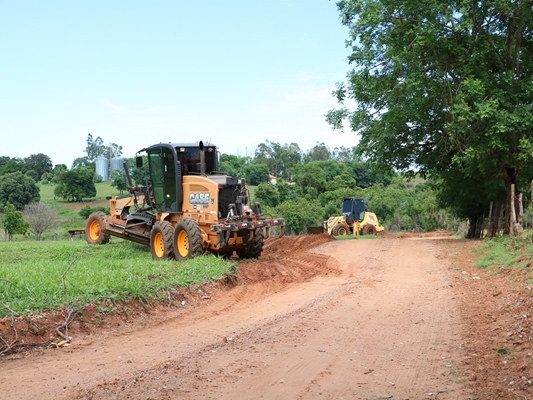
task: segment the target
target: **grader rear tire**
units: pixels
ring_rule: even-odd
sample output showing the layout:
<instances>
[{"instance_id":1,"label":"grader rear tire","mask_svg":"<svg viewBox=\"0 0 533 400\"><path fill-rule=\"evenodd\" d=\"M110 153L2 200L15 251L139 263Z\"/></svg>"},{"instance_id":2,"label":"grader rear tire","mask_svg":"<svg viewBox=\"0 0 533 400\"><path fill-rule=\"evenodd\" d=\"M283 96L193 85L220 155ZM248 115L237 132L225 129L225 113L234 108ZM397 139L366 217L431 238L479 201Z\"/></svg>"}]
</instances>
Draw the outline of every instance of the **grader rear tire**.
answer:
<instances>
[{"instance_id":1,"label":"grader rear tire","mask_svg":"<svg viewBox=\"0 0 533 400\"><path fill-rule=\"evenodd\" d=\"M154 225L151 231L150 244L151 253L153 259L160 260L173 259L173 228L170 222L166 221L157 221Z\"/></svg>"},{"instance_id":2,"label":"grader rear tire","mask_svg":"<svg viewBox=\"0 0 533 400\"><path fill-rule=\"evenodd\" d=\"M110 239L110 235L105 234L104 231L106 224L107 215L105 213L98 211L91 214L87 220L86 224L85 233L85 238L87 243L92 244L99 245L108 243Z\"/></svg>"},{"instance_id":3,"label":"grader rear tire","mask_svg":"<svg viewBox=\"0 0 533 400\"><path fill-rule=\"evenodd\" d=\"M244 250L238 250L237 255L242 259L257 259L261 255L264 243L264 237L262 228L256 228L248 248Z\"/></svg>"},{"instance_id":4,"label":"grader rear tire","mask_svg":"<svg viewBox=\"0 0 533 400\"><path fill-rule=\"evenodd\" d=\"M375 226L371 224L368 224L363 227L362 232L363 235L377 235L377 231Z\"/></svg>"},{"instance_id":5,"label":"grader rear tire","mask_svg":"<svg viewBox=\"0 0 533 400\"><path fill-rule=\"evenodd\" d=\"M197 256L203 254L204 250L203 245L202 232L198 224L193 218L186 217L177 222L174 232L174 253L175 259L180 261L196 257Z\"/></svg>"},{"instance_id":6,"label":"grader rear tire","mask_svg":"<svg viewBox=\"0 0 533 400\"><path fill-rule=\"evenodd\" d=\"M332 236L342 236L347 235L349 234L349 230L348 227L341 223L340 223L336 225L335 225L332 230L331 233Z\"/></svg>"}]
</instances>

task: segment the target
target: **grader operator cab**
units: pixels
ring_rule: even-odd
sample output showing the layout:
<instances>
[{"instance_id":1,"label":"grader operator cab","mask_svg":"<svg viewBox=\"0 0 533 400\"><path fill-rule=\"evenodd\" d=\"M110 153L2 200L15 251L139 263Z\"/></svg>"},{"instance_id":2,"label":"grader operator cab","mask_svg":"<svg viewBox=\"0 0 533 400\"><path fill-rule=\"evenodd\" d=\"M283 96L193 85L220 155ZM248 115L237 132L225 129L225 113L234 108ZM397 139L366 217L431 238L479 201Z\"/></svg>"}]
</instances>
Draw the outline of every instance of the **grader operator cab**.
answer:
<instances>
[{"instance_id":1,"label":"grader operator cab","mask_svg":"<svg viewBox=\"0 0 533 400\"><path fill-rule=\"evenodd\" d=\"M216 146L201 142L190 144L157 144L138 151L136 161L137 167L142 167L143 160L139 153L146 152L149 169L149 181L146 186L134 186L125 163L124 167L129 184L129 194L106 199L110 200L110 216L100 212L92 213L87 220L85 232L86 240L89 244L105 244L113 236L150 246L153 259L169 259L186 260L208 251L228 258L234 251L242 258L258 258L262 252L264 239L269 237L271 227L278 226L282 237L285 225L283 219L265 217L258 201L251 208L248 189L244 179L238 179L218 172L218 158Z\"/></svg>"},{"instance_id":2,"label":"grader operator cab","mask_svg":"<svg viewBox=\"0 0 533 400\"><path fill-rule=\"evenodd\" d=\"M379 225L377 217L375 213L368 212L365 207L364 200L360 198L348 198L343 200L342 216L330 217L323 225L326 232L332 236L349 235L377 235L378 232L384 231L384 227Z\"/></svg>"}]
</instances>

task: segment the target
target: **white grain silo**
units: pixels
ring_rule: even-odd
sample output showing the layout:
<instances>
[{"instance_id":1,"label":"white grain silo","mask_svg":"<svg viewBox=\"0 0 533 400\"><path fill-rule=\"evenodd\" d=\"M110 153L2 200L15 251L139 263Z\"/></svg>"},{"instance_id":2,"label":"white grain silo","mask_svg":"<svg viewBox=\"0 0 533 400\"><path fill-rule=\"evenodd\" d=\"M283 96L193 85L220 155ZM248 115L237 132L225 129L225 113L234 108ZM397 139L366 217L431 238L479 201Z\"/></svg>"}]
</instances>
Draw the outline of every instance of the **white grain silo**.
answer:
<instances>
[{"instance_id":1,"label":"white grain silo","mask_svg":"<svg viewBox=\"0 0 533 400\"><path fill-rule=\"evenodd\" d=\"M100 175L101 176L103 181L107 181L109 178L109 164L107 158L101 156L96 159L96 174Z\"/></svg>"},{"instance_id":2,"label":"white grain silo","mask_svg":"<svg viewBox=\"0 0 533 400\"><path fill-rule=\"evenodd\" d=\"M115 170L119 170L122 171L123 169L123 159L120 157L115 157L111 159L110 168L110 173Z\"/></svg>"}]
</instances>

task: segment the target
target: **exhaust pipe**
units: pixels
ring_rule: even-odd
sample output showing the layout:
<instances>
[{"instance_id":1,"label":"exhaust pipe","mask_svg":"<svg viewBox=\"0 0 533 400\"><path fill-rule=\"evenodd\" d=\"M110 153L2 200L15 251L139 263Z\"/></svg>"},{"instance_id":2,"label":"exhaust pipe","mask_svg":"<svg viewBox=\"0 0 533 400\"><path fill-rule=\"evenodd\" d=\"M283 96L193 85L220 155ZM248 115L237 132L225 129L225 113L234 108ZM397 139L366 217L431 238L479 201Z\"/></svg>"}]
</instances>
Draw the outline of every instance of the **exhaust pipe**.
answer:
<instances>
[{"instance_id":1,"label":"exhaust pipe","mask_svg":"<svg viewBox=\"0 0 533 400\"><path fill-rule=\"evenodd\" d=\"M200 154L200 171L201 175L205 175L205 152L203 140L199 142Z\"/></svg>"}]
</instances>

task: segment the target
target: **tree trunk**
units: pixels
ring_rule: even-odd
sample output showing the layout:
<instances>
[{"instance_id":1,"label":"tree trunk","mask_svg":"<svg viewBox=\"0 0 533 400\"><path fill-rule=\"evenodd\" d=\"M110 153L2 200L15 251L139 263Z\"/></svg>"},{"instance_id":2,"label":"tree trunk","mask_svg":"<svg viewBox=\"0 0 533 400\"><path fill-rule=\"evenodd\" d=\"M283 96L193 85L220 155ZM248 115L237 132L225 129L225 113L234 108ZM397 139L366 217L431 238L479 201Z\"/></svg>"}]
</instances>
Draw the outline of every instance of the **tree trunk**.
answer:
<instances>
[{"instance_id":1,"label":"tree trunk","mask_svg":"<svg viewBox=\"0 0 533 400\"><path fill-rule=\"evenodd\" d=\"M480 239L482 235L483 228L484 216L482 215L476 215L468 218L469 222L469 229L467 233L466 238L471 239Z\"/></svg>"},{"instance_id":2,"label":"tree trunk","mask_svg":"<svg viewBox=\"0 0 533 400\"><path fill-rule=\"evenodd\" d=\"M517 229L518 235L522 236L524 232L523 219L523 195L521 192L518 196L518 216Z\"/></svg>"},{"instance_id":3,"label":"tree trunk","mask_svg":"<svg viewBox=\"0 0 533 400\"><path fill-rule=\"evenodd\" d=\"M511 185L516 185L516 177L518 173L518 168L514 167L506 167L505 170L506 174L504 178L506 189L507 196L506 207L506 215L504 229L504 234L510 234L511 226L511 222L512 212L509 212L512 210L511 205L512 201L511 198Z\"/></svg>"},{"instance_id":4,"label":"tree trunk","mask_svg":"<svg viewBox=\"0 0 533 400\"><path fill-rule=\"evenodd\" d=\"M493 201L490 202L489 211L488 219L489 223L489 231L491 226L492 220L492 215L494 203Z\"/></svg>"},{"instance_id":5,"label":"tree trunk","mask_svg":"<svg viewBox=\"0 0 533 400\"><path fill-rule=\"evenodd\" d=\"M489 224L489 230L488 235L491 237L495 237L497 234L499 230L499 224L501 216L502 206L503 201L499 200L495 202L494 202L490 219Z\"/></svg>"},{"instance_id":6,"label":"tree trunk","mask_svg":"<svg viewBox=\"0 0 533 400\"><path fill-rule=\"evenodd\" d=\"M511 183L510 193L509 198L510 208L509 235L510 237L514 237L516 229L516 221L515 200L515 185Z\"/></svg>"},{"instance_id":7,"label":"tree trunk","mask_svg":"<svg viewBox=\"0 0 533 400\"><path fill-rule=\"evenodd\" d=\"M484 215L479 215L481 216L478 216L476 227L475 236L476 239L479 239L483 237L483 233L484 219L485 221Z\"/></svg>"}]
</instances>

